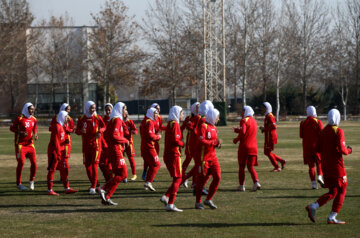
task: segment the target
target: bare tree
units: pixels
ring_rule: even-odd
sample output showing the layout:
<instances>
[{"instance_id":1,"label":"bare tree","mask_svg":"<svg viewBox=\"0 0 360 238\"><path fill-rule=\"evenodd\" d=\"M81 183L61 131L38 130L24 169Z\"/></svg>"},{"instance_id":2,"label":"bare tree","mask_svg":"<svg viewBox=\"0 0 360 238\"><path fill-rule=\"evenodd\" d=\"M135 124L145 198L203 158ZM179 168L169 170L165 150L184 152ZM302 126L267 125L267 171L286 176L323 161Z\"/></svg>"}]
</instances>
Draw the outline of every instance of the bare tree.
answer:
<instances>
[{"instance_id":1,"label":"bare tree","mask_svg":"<svg viewBox=\"0 0 360 238\"><path fill-rule=\"evenodd\" d=\"M137 42L138 34L138 24L132 19L135 17L128 17L127 12L128 8L119 0L107 0L100 12L96 14L92 14L92 17L96 26L89 38L91 45L89 53L90 65L90 70L95 79L103 85L104 89L104 97L103 102L106 103L110 98L110 86L114 86L117 84L126 84L133 83L138 72L134 66L140 62L144 56L144 54L135 43Z\"/></svg>"},{"instance_id":2,"label":"bare tree","mask_svg":"<svg viewBox=\"0 0 360 238\"><path fill-rule=\"evenodd\" d=\"M347 25L349 32L351 36L351 42L354 54L353 53L354 64L353 69L354 67L355 83L355 109L356 113L359 113L360 109L359 103L360 99L360 2L356 0L346 0L346 11L343 12L344 19L343 23Z\"/></svg>"},{"instance_id":3,"label":"bare tree","mask_svg":"<svg viewBox=\"0 0 360 238\"><path fill-rule=\"evenodd\" d=\"M10 108L11 112L14 112L15 108L24 101L24 97L26 90L26 29L31 25L33 18L26 0L16 0L10 1L4 0L0 0L0 45L1 49L0 54L0 75L1 89L6 92L10 92Z\"/></svg>"},{"instance_id":4,"label":"bare tree","mask_svg":"<svg viewBox=\"0 0 360 238\"><path fill-rule=\"evenodd\" d=\"M257 26L255 29L255 34L257 45L255 53L256 55L256 62L260 71L260 78L262 79L263 93L263 101L267 101L267 89L272 74L273 70L271 66L273 60L274 54L273 50L274 46L275 36L276 38L275 30L276 32L275 26L276 26L274 6L272 1L270 0L268 1L259 1L258 5L258 9Z\"/></svg>"},{"instance_id":5,"label":"bare tree","mask_svg":"<svg viewBox=\"0 0 360 238\"><path fill-rule=\"evenodd\" d=\"M293 43L293 49L297 50L292 59L293 69L293 77L298 78L299 76L303 92L303 108L306 109L307 105L307 92L309 81L315 82L316 80L314 76L316 71L318 68L323 51L323 42L325 42L328 37L328 25L329 27L328 10L323 2L324 1L306 0L301 0L298 5L291 1L283 1L287 9L286 13L287 20L292 28L291 43Z\"/></svg>"},{"instance_id":6,"label":"bare tree","mask_svg":"<svg viewBox=\"0 0 360 238\"><path fill-rule=\"evenodd\" d=\"M184 59L185 57L185 53L183 47L183 42L189 39L189 34L193 34L196 32L191 32L185 25L177 0L155 0L154 5L150 5L149 9L146 13L147 18L144 21L144 25L143 29L147 40L153 48L153 59L145 72L145 76L147 79L144 85L148 92L153 92L158 88L165 88L171 91L172 104L174 104L176 99L177 91L188 87L190 78L186 77L187 68L188 65Z\"/></svg>"}]
</instances>

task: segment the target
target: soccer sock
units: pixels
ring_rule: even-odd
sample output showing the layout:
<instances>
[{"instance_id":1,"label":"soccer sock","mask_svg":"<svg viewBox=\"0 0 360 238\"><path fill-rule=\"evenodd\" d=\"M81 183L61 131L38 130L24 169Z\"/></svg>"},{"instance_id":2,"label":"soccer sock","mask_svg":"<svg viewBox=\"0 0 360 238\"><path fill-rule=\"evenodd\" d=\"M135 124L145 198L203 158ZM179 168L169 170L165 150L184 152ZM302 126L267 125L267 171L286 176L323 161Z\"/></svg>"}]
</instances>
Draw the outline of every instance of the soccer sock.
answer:
<instances>
[{"instance_id":1,"label":"soccer sock","mask_svg":"<svg viewBox=\"0 0 360 238\"><path fill-rule=\"evenodd\" d=\"M319 206L318 202L314 202L316 203L313 203L309 206L313 209L318 209L319 207Z\"/></svg>"}]
</instances>

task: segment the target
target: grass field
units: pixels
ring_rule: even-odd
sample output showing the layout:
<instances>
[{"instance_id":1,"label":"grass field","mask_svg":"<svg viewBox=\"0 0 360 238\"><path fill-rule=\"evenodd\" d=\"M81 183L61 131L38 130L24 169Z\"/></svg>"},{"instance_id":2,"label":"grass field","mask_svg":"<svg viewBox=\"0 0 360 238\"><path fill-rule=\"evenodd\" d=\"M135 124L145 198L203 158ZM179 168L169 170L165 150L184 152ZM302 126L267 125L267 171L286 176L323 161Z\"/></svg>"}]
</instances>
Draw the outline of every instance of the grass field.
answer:
<instances>
[{"instance_id":1,"label":"grass field","mask_svg":"<svg viewBox=\"0 0 360 238\"><path fill-rule=\"evenodd\" d=\"M59 197L47 197L46 176L47 159L46 154L49 135L47 128L39 128L39 139L36 144L38 167L34 192L19 192L15 185L15 172L16 164L13 145L13 134L6 128L0 128L0 237L181 237L360 237L360 122L342 122L340 127L344 129L347 143L352 146L354 154L344 157L348 176L348 186L346 198L338 218L346 221L347 225L326 225L327 216L330 212L332 202L319 209L317 213L317 223L313 224L307 217L304 207L328 191L324 189L312 190L307 168L302 161L301 141L298 137L298 122L280 122L278 126L278 144L274 152L288 161L286 169L279 173L271 173L272 166L262 153L263 135L258 134L259 162L257 169L262 189L254 193L249 192L252 186L250 175L246 172L247 191L243 193L236 191L238 183L237 147L232 144L233 133L230 126L218 128L220 138L224 140L224 147L217 151L222 170L222 178L218 191L213 200L220 207L216 210L205 209L201 211L194 209L195 199L191 189L180 188L175 203L179 208L184 209L184 213L167 213L159 200L170 184L171 180L165 167L160 168L154 184L156 192L143 191L143 180L120 184L112 200L120 204L116 206L103 206L98 196L87 195L89 184L82 161L80 138L73 134L73 153L70 162L70 186L81 191L70 195L64 195L62 184L56 183L53 190L61 193ZM142 160L139 156L139 135L136 139L138 177L141 177L142 167ZM27 159L23 174L23 182L26 186L29 175L29 163ZM60 180L58 171L55 176L55 180ZM100 183L104 180L99 170Z\"/></svg>"}]
</instances>

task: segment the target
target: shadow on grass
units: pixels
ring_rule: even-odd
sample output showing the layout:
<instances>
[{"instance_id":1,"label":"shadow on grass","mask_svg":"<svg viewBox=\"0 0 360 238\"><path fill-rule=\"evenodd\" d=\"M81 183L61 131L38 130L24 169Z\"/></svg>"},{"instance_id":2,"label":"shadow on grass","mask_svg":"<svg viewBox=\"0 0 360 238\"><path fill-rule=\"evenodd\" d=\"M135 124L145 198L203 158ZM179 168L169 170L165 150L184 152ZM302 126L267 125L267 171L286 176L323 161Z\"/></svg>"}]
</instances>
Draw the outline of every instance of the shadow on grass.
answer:
<instances>
[{"instance_id":1,"label":"shadow on grass","mask_svg":"<svg viewBox=\"0 0 360 238\"><path fill-rule=\"evenodd\" d=\"M143 208L145 209L137 208L132 209L126 208L113 208L107 207L109 208L103 208L93 209L95 208L89 209L82 209L62 210L40 210L28 211L32 213L47 214L60 214L79 213L101 213L126 212L142 212L146 213L151 212L165 212L164 209L151 209Z\"/></svg>"},{"instance_id":2,"label":"shadow on grass","mask_svg":"<svg viewBox=\"0 0 360 238\"><path fill-rule=\"evenodd\" d=\"M50 207L84 207L95 206L97 205L93 205L73 204L38 204L13 204L11 205L0 205L0 208L27 208Z\"/></svg>"},{"instance_id":3,"label":"shadow on grass","mask_svg":"<svg viewBox=\"0 0 360 238\"><path fill-rule=\"evenodd\" d=\"M181 227L192 228L190 227L199 228L213 228L232 227L240 227L245 226L243 227L250 226L261 226L265 227L272 226L296 226L303 225L305 224L286 222L278 223L235 223L231 224L227 223L212 223L186 224L169 224L155 225L152 226L156 227Z\"/></svg>"},{"instance_id":4,"label":"shadow on grass","mask_svg":"<svg viewBox=\"0 0 360 238\"><path fill-rule=\"evenodd\" d=\"M316 199L320 197L321 196L299 196L294 195L290 196L276 196L260 197L256 197L259 199L275 199L273 198L277 199L275 198L291 199L297 199L301 198L306 199L311 198Z\"/></svg>"}]
</instances>

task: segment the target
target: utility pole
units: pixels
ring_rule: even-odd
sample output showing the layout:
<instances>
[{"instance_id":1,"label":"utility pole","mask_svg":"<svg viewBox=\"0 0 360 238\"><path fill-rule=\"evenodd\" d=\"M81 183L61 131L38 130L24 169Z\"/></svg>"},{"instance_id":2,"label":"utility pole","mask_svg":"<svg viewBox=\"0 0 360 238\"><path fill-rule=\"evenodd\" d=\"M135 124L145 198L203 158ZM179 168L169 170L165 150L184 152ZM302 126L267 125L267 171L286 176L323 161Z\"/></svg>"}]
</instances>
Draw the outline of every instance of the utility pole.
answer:
<instances>
[{"instance_id":1,"label":"utility pole","mask_svg":"<svg viewBox=\"0 0 360 238\"><path fill-rule=\"evenodd\" d=\"M204 69L204 91L205 99L217 102L226 102L226 79L225 40L224 0L203 0L203 25Z\"/></svg>"}]
</instances>

